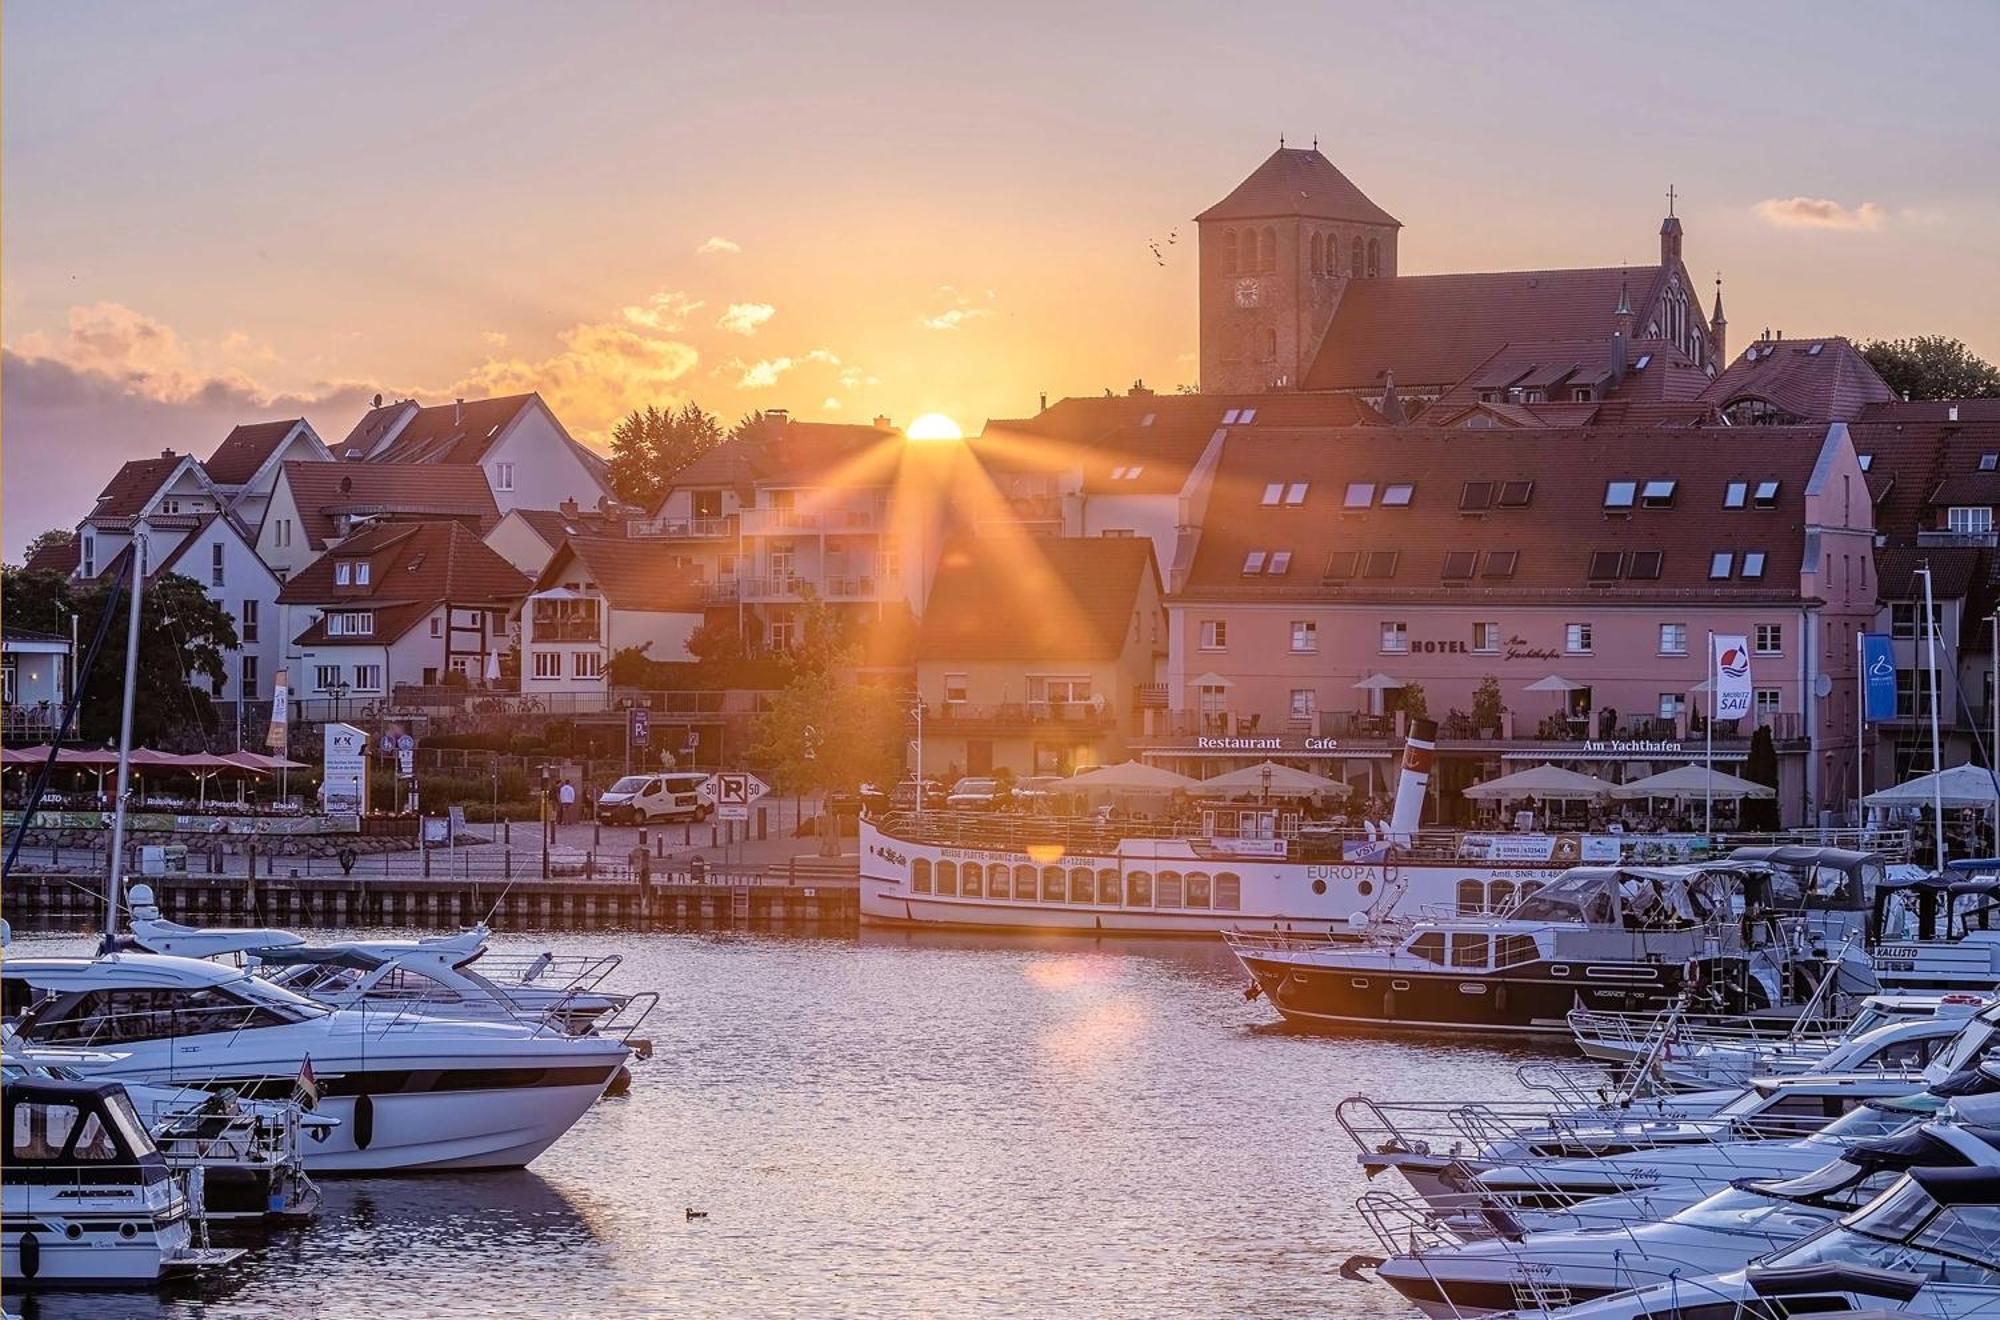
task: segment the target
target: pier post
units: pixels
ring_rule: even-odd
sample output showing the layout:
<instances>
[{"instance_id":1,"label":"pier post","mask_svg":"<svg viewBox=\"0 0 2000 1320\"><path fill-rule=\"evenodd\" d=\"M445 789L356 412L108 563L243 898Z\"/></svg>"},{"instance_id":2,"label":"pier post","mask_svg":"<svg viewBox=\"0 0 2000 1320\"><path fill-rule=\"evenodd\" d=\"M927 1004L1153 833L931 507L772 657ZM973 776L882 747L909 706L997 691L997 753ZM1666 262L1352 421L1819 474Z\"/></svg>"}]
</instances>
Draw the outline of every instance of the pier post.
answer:
<instances>
[{"instance_id":1,"label":"pier post","mask_svg":"<svg viewBox=\"0 0 2000 1320\"><path fill-rule=\"evenodd\" d=\"M426 879L430 878L432 873L432 858L430 848L419 839L422 866L421 874Z\"/></svg>"},{"instance_id":2,"label":"pier post","mask_svg":"<svg viewBox=\"0 0 2000 1320\"><path fill-rule=\"evenodd\" d=\"M511 880L511 848L508 847L503 850L503 880Z\"/></svg>"}]
</instances>

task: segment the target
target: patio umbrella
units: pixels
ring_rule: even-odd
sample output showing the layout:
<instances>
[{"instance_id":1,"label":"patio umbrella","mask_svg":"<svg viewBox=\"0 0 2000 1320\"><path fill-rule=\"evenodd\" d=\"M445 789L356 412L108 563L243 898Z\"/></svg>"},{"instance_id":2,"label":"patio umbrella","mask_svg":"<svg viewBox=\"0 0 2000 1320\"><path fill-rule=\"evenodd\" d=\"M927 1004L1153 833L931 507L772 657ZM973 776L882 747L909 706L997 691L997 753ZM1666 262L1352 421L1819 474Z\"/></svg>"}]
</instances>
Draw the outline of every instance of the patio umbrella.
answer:
<instances>
[{"instance_id":1,"label":"patio umbrella","mask_svg":"<svg viewBox=\"0 0 2000 1320\"><path fill-rule=\"evenodd\" d=\"M1404 681L1389 675L1377 672L1366 677L1352 684L1353 689L1373 691L1399 690L1406 686Z\"/></svg>"},{"instance_id":2,"label":"patio umbrella","mask_svg":"<svg viewBox=\"0 0 2000 1320\"><path fill-rule=\"evenodd\" d=\"M1589 684L1575 681L1557 674L1551 674L1524 686L1524 690L1534 692L1566 693L1588 689Z\"/></svg>"},{"instance_id":3,"label":"patio umbrella","mask_svg":"<svg viewBox=\"0 0 2000 1320\"><path fill-rule=\"evenodd\" d=\"M1663 798L1684 801L1713 797L1719 799L1774 798L1777 792L1770 787L1730 774L1690 763L1612 788L1611 797L1622 799Z\"/></svg>"},{"instance_id":4,"label":"patio umbrella","mask_svg":"<svg viewBox=\"0 0 2000 1320\"><path fill-rule=\"evenodd\" d=\"M1868 795L1864 800L1869 807L1892 807L1923 808L1932 806L1940 798L1945 808L1972 807L1993 810L2000 801L2000 794L1996 794L1992 774L1986 769L1971 765L1961 765L1909 780L1901 784Z\"/></svg>"},{"instance_id":5,"label":"patio umbrella","mask_svg":"<svg viewBox=\"0 0 2000 1320\"><path fill-rule=\"evenodd\" d=\"M1236 686L1232 680L1213 671L1209 671L1191 680L1191 684L1197 689L1208 687L1230 688Z\"/></svg>"},{"instance_id":6,"label":"patio umbrella","mask_svg":"<svg viewBox=\"0 0 2000 1320\"><path fill-rule=\"evenodd\" d=\"M1542 801L1602 800L1610 795L1615 787L1607 781L1548 763L1536 766L1469 787L1463 791L1466 797L1484 801L1501 801L1509 799L1527 799Z\"/></svg>"},{"instance_id":7,"label":"patio umbrella","mask_svg":"<svg viewBox=\"0 0 2000 1320\"><path fill-rule=\"evenodd\" d=\"M1166 769L1134 760L1092 769L1066 778L1051 786L1054 791L1076 793L1106 792L1111 793L1165 793L1198 788L1202 782Z\"/></svg>"},{"instance_id":8,"label":"patio umbrella","mask_svg":"<svg viewBox=\"0 0 2000 1320\"><path fill-rule=\"evenodd\" d=\"M51 748L45 744L22 747L0 747L0 765L10 766L39 764L47 760Z\"/></svg>"},{"instance_id":9,"label":"patio umbrella","mask_svg":"<svg viewBox=\"0 0 2000 1320\"><path fill-rule=\"evenodd\" d=\"M1304 770L1266 760L1261 764L1230 772L1200 781L1199 787L1204 790L1222 790L1230 792L1268 792L1274 797L1303 797L1318 794L1347 794L1351 789L1344 783Z\"/></svg>"}]
</instances>

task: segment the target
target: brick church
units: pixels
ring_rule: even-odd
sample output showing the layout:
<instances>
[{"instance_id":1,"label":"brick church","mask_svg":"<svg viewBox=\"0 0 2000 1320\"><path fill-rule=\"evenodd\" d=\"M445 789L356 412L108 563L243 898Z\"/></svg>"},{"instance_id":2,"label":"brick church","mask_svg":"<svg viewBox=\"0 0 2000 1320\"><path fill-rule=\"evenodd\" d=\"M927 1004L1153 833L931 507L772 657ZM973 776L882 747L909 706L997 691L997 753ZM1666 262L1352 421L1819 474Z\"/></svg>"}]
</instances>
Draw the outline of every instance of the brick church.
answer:
<instances>
[{"instance_id":1,"label":"brick church","mask_svg":"<svg viewBox=\"0 0 2000 1320\"><path fill-rule=\"evenodd\" d=\"M1670 213L1659 227L1657 265L1404 276L1398 272L1400 221L1367 196L1319 150L1280 147L1223 199L1199 216L1200 387L1204 393L1333 392L1360 397L1394 423L1421 416L1427 424L1490 426L1576 425L1611 421L1666 424L1782 422L1836 416L1888 397L1888 391L1844 338L1751 346L1740 362L1730 362L1719 280L1708 314L1683 259L1683 223Z\"/></svg>"}]
</instances>

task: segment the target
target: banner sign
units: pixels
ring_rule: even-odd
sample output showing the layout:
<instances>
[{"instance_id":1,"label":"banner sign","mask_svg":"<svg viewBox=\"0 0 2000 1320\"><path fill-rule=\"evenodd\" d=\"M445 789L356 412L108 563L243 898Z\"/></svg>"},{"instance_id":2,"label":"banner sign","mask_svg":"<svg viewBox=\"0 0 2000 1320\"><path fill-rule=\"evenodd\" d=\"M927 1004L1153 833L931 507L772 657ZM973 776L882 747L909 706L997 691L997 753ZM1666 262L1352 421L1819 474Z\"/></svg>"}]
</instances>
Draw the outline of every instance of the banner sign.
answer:
<instances>
[{"instance_id":1,"label":"banner sign","mask_svg":"<svg viewBox=\"0 0 2000 1320\"><path fill-rule=\"evenodd\" d=\"M1895 663L1891 636L1883 634L1868 633L1862 635L1862 658L1865 719L1872 723L1895 718L1897 689Z\"/></svg>"},{"instance_id":2,"label":"banner sign","mask_svg":"<svg viewBox=\"0 0 2000 1320\"><path fill-rule=\"evenodd\" d=\"M1723 721L1745 718L1752 712L1753 694L1748 644L1746 636L1714 634L1712 638L1713 652L1711 670L1713 719Z\"/></svg>"},{"instance_id":3,"label":"banner sign","mask_svg":"<svg viewBox=\"0 0 2000 1320\"><path fill-rule=\"evenodd\" d=\"M282 756L286 752L288 728L288 675L286 670L280 669L275 673L271 719L267 735L267 747L272 753Z\"/></svg>"},{"instance_id":4,"label":"banner sign","mask_svg":"<svg viewBox=\"0 0 2000 1320\"><path fill-rule=\"evenodd\" d=\"M328 812L361 812L364 808L367 738L365 731L351 725L331 722L324 726L324 774L322 788L324 809Z\"/></svg>"}]
</instances>

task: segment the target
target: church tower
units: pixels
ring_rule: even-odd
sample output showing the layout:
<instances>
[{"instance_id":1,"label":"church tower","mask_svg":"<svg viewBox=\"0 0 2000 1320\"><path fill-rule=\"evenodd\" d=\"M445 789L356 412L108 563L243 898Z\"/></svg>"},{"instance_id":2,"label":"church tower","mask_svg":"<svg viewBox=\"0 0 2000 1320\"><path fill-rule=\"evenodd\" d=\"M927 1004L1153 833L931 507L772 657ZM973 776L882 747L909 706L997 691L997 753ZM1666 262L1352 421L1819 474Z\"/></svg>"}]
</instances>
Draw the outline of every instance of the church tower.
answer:
<instances>
[{"instance_id":1,"label":"church tower","mask_svg":"<svg viewBox=\"0 0 2000 1320\"><path fill-rule=\"evenodd\" d=\"M1195 217L1199 232L1200 388L1209 394L1298 389L1329 323L1352 280L1394 277L1399 221L1371 201L1318 150L1281 147L1220 202Z\"/></svg>"}]
</instances>

